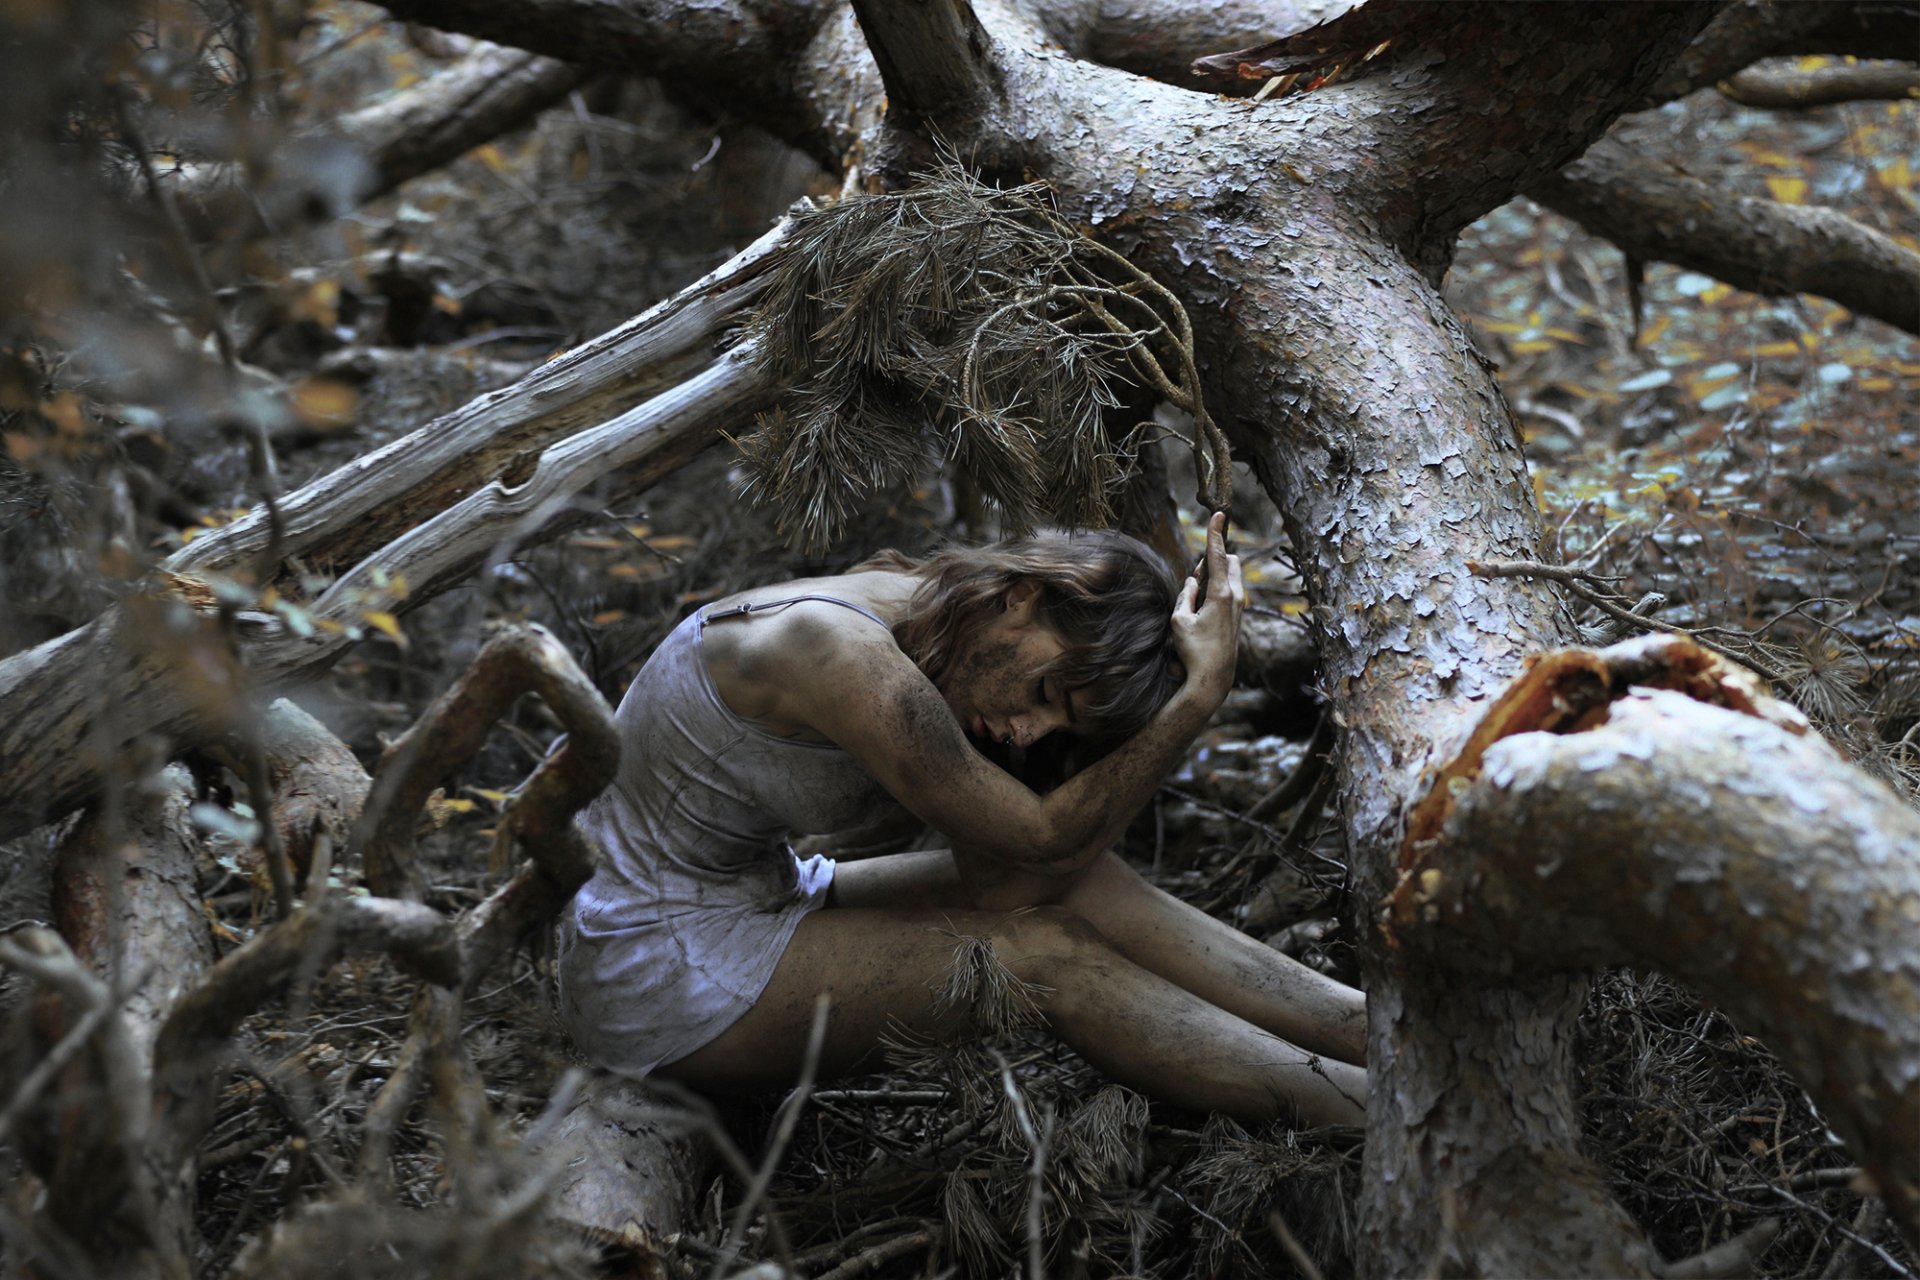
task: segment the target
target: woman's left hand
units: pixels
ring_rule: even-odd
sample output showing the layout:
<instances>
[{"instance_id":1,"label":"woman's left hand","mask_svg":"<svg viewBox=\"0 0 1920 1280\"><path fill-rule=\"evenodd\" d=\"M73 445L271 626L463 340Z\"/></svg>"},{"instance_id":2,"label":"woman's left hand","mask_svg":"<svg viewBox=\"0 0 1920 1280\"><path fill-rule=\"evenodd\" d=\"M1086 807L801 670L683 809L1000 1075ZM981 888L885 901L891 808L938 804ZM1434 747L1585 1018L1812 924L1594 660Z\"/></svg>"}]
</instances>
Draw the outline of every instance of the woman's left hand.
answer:
<instances>
[{"instance_id":1,"label":"woman's left hand","mask_svg":"<svg viewBox=\"0 0 1920 1280\"><path fill-rule=\"evenodd\" d=\"M1225 698L1232 685L1237 652L1240 616L1246 600L1240 558L1225 551L1225 513L1215 513L1207 526L1206 583L1203 588L1197 576L1189 576L1182 589L1172 616L1174 644L1187 672L1186 688L1216 704Z\"/></svg>"}]
</instances>

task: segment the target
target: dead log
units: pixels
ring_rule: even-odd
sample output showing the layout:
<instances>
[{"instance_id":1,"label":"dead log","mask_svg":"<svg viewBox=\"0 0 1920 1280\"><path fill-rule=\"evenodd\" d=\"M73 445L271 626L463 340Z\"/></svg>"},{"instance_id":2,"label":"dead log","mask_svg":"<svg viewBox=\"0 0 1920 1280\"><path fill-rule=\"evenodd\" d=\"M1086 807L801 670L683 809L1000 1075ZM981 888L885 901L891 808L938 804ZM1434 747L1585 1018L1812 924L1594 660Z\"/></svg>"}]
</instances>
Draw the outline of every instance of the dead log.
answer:
<instances>
[{"instance_id":1,"label":"dead log","mask_svg":"<svg viewBox=\"0 0 1920 1280\"><path fill-rule=\"evenodd\" d=\"M198 891L196 870L201 844L188 812L193 799L193 780L184 767L175 764L108 803L91 809L59 846L52 878L55 926L74 954L104 982L120 989L123 1026L133 1053L143 1062L148 1059L160 1025L180 991L215 963L214 942Z\"/></svg>"},{"instance_id":2,"label":"dead log","mask_svg":"<svg viewBox=\"0 0 1920 1280\"><path fill-rule=\"evenodd\" d=\"M174 1179L148 1159L153 1126L146 1106L148 1065L119 1013L122 991L102 981L51 930L29 927L0 940L0 962L34 979L37 988L23 1010L24 1033L10 1037L13 1088L5 1115L29 1171L45 1191L27 1201L39 1209L22 1225L24 1251L91 1276L184 1280L192 1274L192 1220Z\"/></svg>"},{"instance_id":3,"label":"dead log","mask_svg":"<svg viewBox=\"0 0 1920 1280\"><path fill-rule=\"evenodd\" d=\"M453 65L393 95L283 144L272 153L240 162L176 167L161 180L177 201L189 230L198 238L283 234L302 224L337 217L524 124L583 84L592 71L519 50L483 44Z\"/></svg>"},{"instance_id":4,"label":"dead log","mask_svg":"<svg viewBox=\"0 0 1920 1280\"><path fill-rule=\"evenodd\" d=\"M618 1076L603 1073L592 1078L551 1135L534 1152L562 1169L548 1205L551 1215L580 1229L596 1242L621 1249L640 1276L660 1280L668 1274L663 1261L672 1239L694 1215L695 1201L712 1161L712 1146L669 1097Z\"/></svg>"},{"instance_id":5,"label":"dead log","mask_svg":"<svg viewBox=\"0 0 1920 1280\"><path fill-rule=\"evenodd\" d=\"M1912 943L1920 917L1920 814L1813 734L1800 713L1766 695L1756 678L1683 638L1653 635L1600 651L1569 650L1545 655L1495 704L1410 818L1401 877L1383 912L1383 927L1408 964L1443 984L1624 964L1656 969L1688 984L1775 1051L1857 1156L1909 1242L1920 1242L1920 957Z\"/></svg>"},{"instance_id":6,"label":"dead log","mask_svg":"<svg viewBox=\"0 0 1920 1280\"><path fill-rule=\"evenodd\" d=\"M161 620L217 613L218 601L206 578L238 574L265 586L291 557L337 577L320 598L301 601L295 582L280 583L289 601L275 612L240 610L235 620L250 679L266 687L324 665L346 651L367 610L404 611L470 572L500 545L527 546L572 528L583 516L567 507L572 493L618 469L628 490L642 490L684 463L769 400L773 387L736 354L714 359L726 323L757 296L760 270L785 235L784 223L712 274L642 315L439 420L286 496L279 503L284 532L276 544L266 512L256 511L191 543L166 562L148 598ZM81 803L99 784L105 762L137 738L156 731L185 746L226 728L215 716L225 699L181 681L166 649L179 641L149 627L126 631L118 608L75 631L0 662L0 839L29 830Z\"/></svg>"},{"instance_id":7,"label":"dead log","mask_svg":"<svg viewBox=\"0 0 1920 1280\"><path fill-rule=\"evenodd\" d=\"M1526 189L1531 197L1619 246L1630 258L1673 262L1765 296L1812 292L1912 333L1920 333L1920 253L1834 210L1729 195L1711 184L1641 158L1611 138L1596 144L1580 159Z\"/></svg>"}]
</instances>

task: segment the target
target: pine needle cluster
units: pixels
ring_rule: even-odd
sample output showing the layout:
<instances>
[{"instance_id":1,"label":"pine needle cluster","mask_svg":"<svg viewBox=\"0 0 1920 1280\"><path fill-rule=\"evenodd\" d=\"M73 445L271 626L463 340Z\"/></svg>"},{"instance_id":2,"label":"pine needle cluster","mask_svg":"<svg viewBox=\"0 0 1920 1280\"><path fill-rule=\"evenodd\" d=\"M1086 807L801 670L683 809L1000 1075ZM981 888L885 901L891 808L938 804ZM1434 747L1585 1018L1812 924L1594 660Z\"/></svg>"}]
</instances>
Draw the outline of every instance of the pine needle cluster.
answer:
<instances>
[{"instance_id":1,"label":"pine needle cluster","mask_svg":"<svg viewBox=\"0 0 1920 1280\"><path fill-rule=\"evenodd\" d=\"M863 499L943 463L969 478L1014 534L1044 523L1085 526L1111 524L1114 496L1131 472L1141 424L1115 425L1123 384L1138 384L1193 414L1206 450L1201 475L1225 480L1224 442L1201 406L1189 321L1178 300L1120 255L1080 234L1053 210L1043 185L993 189L949 161L908 191L846 200L801 214L749 331L759 361L792 392L738 441L748 497L771 506L783 533L815 550L831 543Z\"/></svg>"}]
</instances>

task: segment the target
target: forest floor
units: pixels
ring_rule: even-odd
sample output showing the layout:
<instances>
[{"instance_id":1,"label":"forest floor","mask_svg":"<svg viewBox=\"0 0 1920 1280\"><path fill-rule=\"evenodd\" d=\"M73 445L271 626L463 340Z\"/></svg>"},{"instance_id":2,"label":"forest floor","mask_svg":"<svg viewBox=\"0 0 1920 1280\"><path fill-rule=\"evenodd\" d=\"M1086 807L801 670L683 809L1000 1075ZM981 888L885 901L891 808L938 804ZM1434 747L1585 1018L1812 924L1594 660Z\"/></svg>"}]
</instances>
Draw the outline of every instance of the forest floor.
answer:
<instances>
[{"instance_id":1,"label":"forest floor","mask_svg":"<svg viewBox=\"0 0 1920 1280\"><path fill-rule=\"evenodd\" d=\"M1811 297L1765 300L1659 263L1647 267L1636 317L1619 251L1521 200L1470 228L1446 288L1520 415L1548 537L1539 558L1583 567L1629 607L1657 591L1655 618L1696 629L1781 674L1788 693L1864 764L1911 789L1920 760L1920 341ZM722 1107L718 1130L747 1163L775 1171L764 1203L787 1237L779 1246L764 1212L731 1235L742 1187L721 1165L675 1250L688 1275L789 1252L808 1274L1005 1274L1024 1256L1037 1221L1053 1275L1295 1274L1288 1238L1333 1276L1351 1271L1357 1135L1245 1129L1145 1103L1051 1043L1014 1032L960 1051L902 1051L885 1074ZM539 122L284 250L279 310L257 321L257 360L349 401L281 460L289 487L382 444L639 310L728 257L798 196L832 191L825 177L765 137L690 113L632 83L590 86ZM1915 1266L1803 1093L1755 1041L1663 979L1614 972L1594 987L1577 1064L1588 1146L1667 1258L1695 1253L1770 1217L1782 1228L1756 1265L1763 1276L1913 1275ZM357 650L295 695L369 763L471 659L489 623L523 617L549 625L611 700L685 610L722 593L843 563L791 552L764 516L731 496L728 457L706 456L594 530L514 559L388 628L371 622ZM1126 852L1161 885L1328 971L1353 977L1338 823L1317 786L1292 808L1260 813L1260 800L1295 771L1316 769L1310 691L1242 689L1130 835ZM362 1116L405 1038L410 981L370 961L339 965L292 1008L263 1011L246 1032L258 1071L225 1094L200 1185L208 1274L291 1272L269 1229L325 1198L326 1175L299 1151L268 1077L308 1098L300 1140L350 1161ZM1634 122L1725 190L1836 206L1911 244L1920 222L1920 107L1863 104L1788 115L1748 111L1707 92ZM530 955L470 1004L467 1047L507 1128L529 1124L573 1062L548 1003L547 962ZM484 892L494 824L507 793L545 753L556 726L524 700L448 798L427 849L439 902L465 906ZM309 40L308 93L346 102L434 65L372 11L344 4ZM849 531L847 557L889 544L912 550L957 531L954 496L933 476ZM1239 508L1257 606L1279 618L1301 617L1277 524L1249 481ZM149 529L159 550L233 517L250 502L246 464L231 450L189 460L200 517ZM394 1166L400 1203L427 1212L443 1205L441 1148L431 1123L417 1117L400 1133ZM427 317L397 342L389 286L367 264L402 249L432 259ZM478 1275L584 1274L592 1260L561 1239L501 1241ZM229 850L206 890L229 942L263 923L264 898ZM43 913L15 877L8 915Z\"/></svg>"}]
</instances>

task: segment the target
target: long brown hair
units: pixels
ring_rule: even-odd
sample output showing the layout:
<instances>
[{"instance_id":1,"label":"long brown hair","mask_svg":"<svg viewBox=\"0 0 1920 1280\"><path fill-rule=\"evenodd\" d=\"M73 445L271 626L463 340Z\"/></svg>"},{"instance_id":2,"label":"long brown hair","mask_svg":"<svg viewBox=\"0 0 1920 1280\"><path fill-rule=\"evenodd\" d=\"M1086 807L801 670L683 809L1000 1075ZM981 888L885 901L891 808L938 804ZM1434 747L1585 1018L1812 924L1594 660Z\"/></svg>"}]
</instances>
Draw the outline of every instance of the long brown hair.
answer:
<instances>
[{"instance_id":1,"label":"long brown hair","mask_svg":"<svg viewBox=\"0 0 1920 1280\"><path fill-rule=\"evenodd\" d=\"M1015 585L1029 581L1039 586L1039 616L1065 640L1066 651L1040 674L1056 676L1070 690L1080 690L1086 738L1111 745L1136 733L1180 686L1183 675L1172 645L1170 618L1177 590L1173 573L1148 545L1118 531L1041 532L976 548L950 547L918 560L887 550L856 567L910 570L922 577L905 619L893 628L897 644L937 684L980 626L1002 607Z\"/></svg>"}]
</instances>

